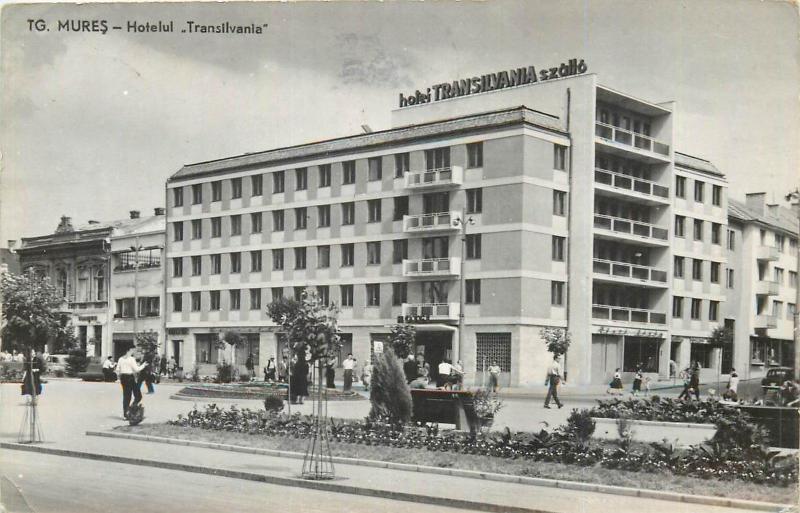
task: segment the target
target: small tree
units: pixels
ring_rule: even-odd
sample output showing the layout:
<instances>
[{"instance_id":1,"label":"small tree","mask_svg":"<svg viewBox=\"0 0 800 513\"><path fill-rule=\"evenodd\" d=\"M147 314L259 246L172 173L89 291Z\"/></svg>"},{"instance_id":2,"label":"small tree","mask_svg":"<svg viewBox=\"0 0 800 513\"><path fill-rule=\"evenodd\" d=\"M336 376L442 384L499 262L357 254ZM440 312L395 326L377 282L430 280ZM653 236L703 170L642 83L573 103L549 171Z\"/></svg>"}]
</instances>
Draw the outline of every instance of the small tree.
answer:
<instances>
[{"instance_id":1,"label":"small tree","mask_svg":"<svg viewBox=\"0 0 800 513\"><path fill-rule=\"evenodd\" d=\"M568 332L562 328L544 328L540 330L540 336L547 346L547 350L555 357L561 356L566 353L571 342L571 338Z\"/></svg>"},{"instance_id":2,"label":"small tree","mask_svg":"<svg viewBox=\"0 0 800 513\"><path fill-rule=\"evenodd\" d=\"M389 342L395 355L401 359L406 359L409 354L412 354L415 344L416 330L415 326L408 324L396 324L391 327L391 332Z\"/></svg>"},{"instance_id":3,"label":"small tree","mask_svg":"<svg viewBox=\"0 0 800 513\"><path fill-rule=\"evenodd\" d=\"M143 357L143 361L151 363L151 371L155 371L155 367L158 354L159 343L158 342L158 334L152 330L149 330L137 333L135 343L136 347L142 352Z\"/></svg>"},{"instance_id":4,"label":"small tree","mask_svg":"<svg viewBox=\"0 0 800 513\"><path fill-rule=\"evenodd\" d=\"M3 307L2 317L6 324L2 328L2 336L5 350L16 349L26 353L32 349L41 350L50 340L65 337L69 339L71 328L66 322L62 322L62 316L59 311L64 300L47 279L30 272L23 275L3 274L0 283Z\"/></svg>"},{"instance_id":5,"label":"small tree","mask_svg":"<svg viewBox=\"0 0 800 513\"><path fill-rule=\"evenodd\" d=\"M373 357L373 367L372 380L370 386L370 397L371 405L370 418L384 417L398 427L410 421L412 414L412 399L400 361L394 353L391 348L385 348L383 353L375 353Z\"/></svg>"},{"instance_id":6,"label":"small tree","mask_svg":"<svg viewBox=\"0 0 800 513\"><path fill-rule=\"evenodd\" d=\"M721 326L716 326L712 331L709 337L709 344L714 347L722 347L733 343L733 331L729 328Z\"/></svg>"},{"instance_id":7,"label":"small tree","mask_svg":"<svg viewBox=\"0 0 800 513\"><path fill-rule=\"evenodd\" d=\"M87 355L86 350L80 347L75 347L69 351L66 362L65 372L67 376L74 377L78 376L79 373L86 371L90 360Z\"/></svg>"},{"instance_id":8,"label":"small tree","mask_svg":"<svg viewBox=\"0 0 800 513\"><path fill-rule=\"evenodd\" d=\"M301 355L310 354L309 364L312 365L319 360L326 361L336 356L341 346L337 320L338 310L334 305L325 305L315 292L304 292L301 301L282 299L269 305L267 309L269 314L273 321L280 325L286 334L294 354Z\"/></svg>"}]
</instances>

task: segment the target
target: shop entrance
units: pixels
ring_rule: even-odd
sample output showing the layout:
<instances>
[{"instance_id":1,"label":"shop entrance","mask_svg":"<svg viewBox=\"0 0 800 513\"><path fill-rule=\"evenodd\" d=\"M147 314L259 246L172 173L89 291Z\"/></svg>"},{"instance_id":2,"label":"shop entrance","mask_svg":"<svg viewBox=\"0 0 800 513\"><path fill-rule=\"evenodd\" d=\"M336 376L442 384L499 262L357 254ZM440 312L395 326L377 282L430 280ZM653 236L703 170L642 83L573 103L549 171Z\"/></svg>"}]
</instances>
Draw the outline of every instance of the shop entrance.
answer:
<instances>
[{"instance_id":1,"label":"shop entrance","mask_svg":"<svg viewBox=\"0 0 800 513\"><path fill-rule=\"evenodd\" d=\"M124 356L128 349L134 346L134 342L133 339L115 339L113 342L113 356L115 361L118 361L120 357Z\"/></svg>"},{"instance_id":2,"label":"shop entrance","mask_svg":"<svg viewBox=\"0 0 800 513\"><path fill-rule=\"evenodd\" d=\"M453 336L452 332L446 331L432 331L428 332L422 331L418 331L416 335L416 347L415 354L424 356L424 361L430 365L431 372L431 376L435 376L438 371L438 366L445 358L452 359L452 340Z\"/></svg>"}]
</instances>

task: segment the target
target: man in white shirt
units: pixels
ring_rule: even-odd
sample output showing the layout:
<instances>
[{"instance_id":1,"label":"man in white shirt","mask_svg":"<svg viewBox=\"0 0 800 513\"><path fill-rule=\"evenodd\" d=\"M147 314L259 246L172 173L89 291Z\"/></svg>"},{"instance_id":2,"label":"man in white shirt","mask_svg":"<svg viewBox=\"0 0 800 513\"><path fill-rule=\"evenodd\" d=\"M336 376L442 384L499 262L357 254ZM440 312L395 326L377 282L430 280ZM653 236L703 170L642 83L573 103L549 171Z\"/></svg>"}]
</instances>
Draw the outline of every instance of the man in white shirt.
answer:
<instances>
[{"instance_id":1,"label":"man in white shirt","mask_svg":"<svg viewBox=\"0 0 800 513\"><path fill-rule=\"evenodd\" d=\"M113 370L116 366L116 364L111 356L107 356L107 360L103 361L102 370L104 377L105 382L111 382L116 381L116 377L114 374Z\"/></svg>"},{"instance_id":2,"label":"man in white shirt","mask_svg":"<svg viewBox=\"0 0 800 513\"><path fill-rule=\"evenodd\" d=\"M437 386L441 388L448 388L450 381L450 376L453 368L448 359L444 359L438 366L438 373Z\"/></svg>"},{"instance_id":3,"label":"man in white shirt","mask_svg":"<svg viewBox=\"0 0 800 513\"><path fill-rule=\"evenodd\" d=\"M117 369L122 387L123 391L123 415L125 419L128 419L131 402L132 393L134 400L133 404L136 405L140 403L142 399L142 395L136 380L136 374L148 366L147 362L139 364L134 357L135 347L130 347L124 356L120 358L117 364Z\"/></svg>"},{"instance_id":4,"label":"man in white shirt","mask_svg":"<svg viewBox=\"0 0 800 513\"><path fill-rule=\"evenodd\" d=\"M344 392L348 392L351 391L353 379L353 371L356 365L356 361L353 357L352 353L349 353L343 363L344 375Z\"/></svg>"},{"instance_id":5,"label":"man in white shirt","mask_svg":"<svg viewBox=\"0 0 800 513\"><path fill-rule=\"evenodd\" d=\"M548 392L545 400L544 407L550 409L549 405L551 398L555 401L559 408L562 408L563 406L558 397L558 387L561 381L562 371L559 359L559 355L554 355L553 360L547 371L547 378Z\"/></svg>"}]
</instances>

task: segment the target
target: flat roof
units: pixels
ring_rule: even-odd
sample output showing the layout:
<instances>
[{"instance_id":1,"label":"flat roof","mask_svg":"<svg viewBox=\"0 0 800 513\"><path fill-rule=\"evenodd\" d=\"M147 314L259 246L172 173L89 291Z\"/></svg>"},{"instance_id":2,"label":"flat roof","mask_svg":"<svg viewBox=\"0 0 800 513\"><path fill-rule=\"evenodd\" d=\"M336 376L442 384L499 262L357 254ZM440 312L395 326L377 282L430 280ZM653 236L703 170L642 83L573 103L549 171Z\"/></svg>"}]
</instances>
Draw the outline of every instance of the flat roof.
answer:
<instances>
[{"instance_id":1,"label":"flat roof","mask_svg":"<svg viewBox=\"0 0 800 513\"><path fill-rule=\"evenodd\" d=\"M629 110L648 116L657 116L671 114L672 111L660 105L649 102L615 90L603 85L597 85L596 89L598 101L605 101L620 105Z\"/></svg>"}]
</instances>

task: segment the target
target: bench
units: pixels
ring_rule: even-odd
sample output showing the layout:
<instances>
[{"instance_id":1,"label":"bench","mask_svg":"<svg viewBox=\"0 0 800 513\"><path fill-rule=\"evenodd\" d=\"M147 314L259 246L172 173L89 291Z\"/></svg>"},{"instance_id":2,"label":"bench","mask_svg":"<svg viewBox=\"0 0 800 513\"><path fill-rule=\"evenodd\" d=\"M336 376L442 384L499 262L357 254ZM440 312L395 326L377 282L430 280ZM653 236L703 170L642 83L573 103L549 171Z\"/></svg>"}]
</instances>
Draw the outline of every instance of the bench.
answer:
<instances>
[{"instance_id":1,"label":"bench","mask_svg":"<svg viewBox=\"0 0 800 513\"><path fill-rule=\"evenodd\" d=\"M461 390L457 391L436 389L411 389L413 409L412 419L416 422L425 422L454 424L458 430L469 430L472 434L478 431L480 422L475 410L472 392Z\"/></svg>"}]
</instances>

